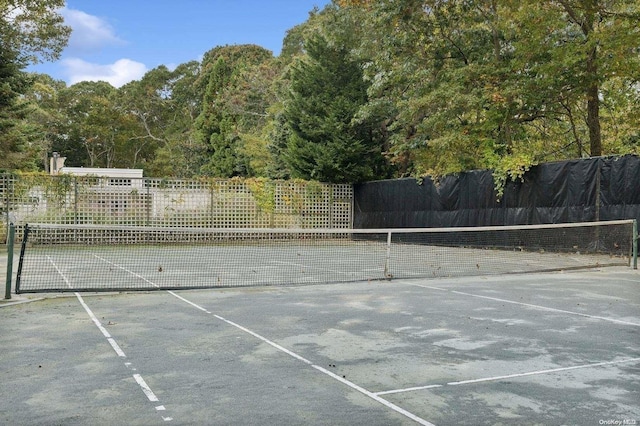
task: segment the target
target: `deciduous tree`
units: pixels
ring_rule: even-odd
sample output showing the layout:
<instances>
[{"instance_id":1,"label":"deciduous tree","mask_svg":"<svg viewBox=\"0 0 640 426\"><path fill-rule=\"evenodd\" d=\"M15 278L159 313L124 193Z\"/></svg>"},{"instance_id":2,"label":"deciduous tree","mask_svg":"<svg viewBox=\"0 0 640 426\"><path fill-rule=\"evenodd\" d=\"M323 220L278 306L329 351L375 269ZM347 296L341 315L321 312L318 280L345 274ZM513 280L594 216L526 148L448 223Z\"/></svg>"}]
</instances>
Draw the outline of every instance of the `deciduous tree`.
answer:
<instances>
[{"instance_id":1,"label":"deciduous tree","mask_svg":"<svg viewBox=\"0 0 640 426\"><path fill-rule=\"evenodd\" d=\"M0 44L5 49L10 50L16 53L15 61L22 65L44 61L57 60L67 43L72 28L64 25L64 21L58 10L65 6L65 0L0 0Z\"/></svg>"},{"instance_id":2,"label":"deciduous tree","mask_svg":"<svg viewBox=\"0 0 640 426\"><path fill-rule=\"evenodd\" d=\"M622 134L623 126L609 127L611 123L619 123L637 104L640 39L637 31L640 5L634 0L559 0L533 1L497 0L485 1L463 0L340 0L341 7L355 9L365 13L362 23L365 27L359 52L367 63L365 77L370 80L369 101L359 115L386 114L390 117L391 151L394 160L404 169L414 174L430 173L437 175L476 168L492 168L504 177L518 177L535 162L624 152L636 133Z\"/></svg>"},{"instance_id":3,"label":"deciduous tree","mask_svg":"<svg viewBox=\"0 0 640 426\"><path fill-rule=\"evenodd\" d=\"M22 70L26 65L44 60L52 60L57 59L68 40L71 29L63 24L63 19L57 11L65 4L63 0L0 0L0 146L4 155L0 159L0 168L30 168L37 167L37 157L39 149L35 146L38 142L38 132L26 119L32 108L28 105L23 96L28 90L32 80Z\"/></svg>"}]
</instances>

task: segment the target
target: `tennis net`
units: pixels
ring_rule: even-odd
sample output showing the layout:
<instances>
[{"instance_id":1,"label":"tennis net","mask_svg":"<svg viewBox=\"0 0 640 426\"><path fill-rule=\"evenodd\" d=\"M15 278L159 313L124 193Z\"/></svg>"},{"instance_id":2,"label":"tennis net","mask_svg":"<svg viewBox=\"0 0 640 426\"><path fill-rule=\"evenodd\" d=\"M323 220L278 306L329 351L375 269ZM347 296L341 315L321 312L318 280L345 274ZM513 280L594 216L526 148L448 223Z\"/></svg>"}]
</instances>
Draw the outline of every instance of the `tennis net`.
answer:
<instances>
[{"instance_id":1,"label":"tennis net","mask_svg":"<svg viewBox=\"0 0 640 426\"><path fill-rule=\"evenodd\" d=\"M80 291L114 291L312 284L409 278L425 278L522 273L600 267L612 265L631 265L634 254L634 220L567 224L463 228L375 229L240 229L162 228L115 226L34 224L25 226L16 280L16 293Z\"/></svg>"}]
</instances>

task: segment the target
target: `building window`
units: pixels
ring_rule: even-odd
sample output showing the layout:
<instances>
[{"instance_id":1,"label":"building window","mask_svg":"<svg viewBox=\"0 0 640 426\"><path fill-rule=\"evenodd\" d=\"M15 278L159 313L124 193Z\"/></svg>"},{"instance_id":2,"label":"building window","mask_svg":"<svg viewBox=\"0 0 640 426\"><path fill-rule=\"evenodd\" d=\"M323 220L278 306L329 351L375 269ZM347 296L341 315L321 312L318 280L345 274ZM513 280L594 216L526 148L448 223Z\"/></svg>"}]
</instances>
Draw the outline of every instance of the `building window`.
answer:
<instances>
[{"instance_id":1,"label":"building window","mask_svg":"<svg viewBox=\"0 0 640 426\"><path fill-rule=\"evenodd\" d=\"M132 183L131 179L125 178L110 178L109 181L109 185L114 186L130 186L133 184Z\"/></svg>"}]
</instances>

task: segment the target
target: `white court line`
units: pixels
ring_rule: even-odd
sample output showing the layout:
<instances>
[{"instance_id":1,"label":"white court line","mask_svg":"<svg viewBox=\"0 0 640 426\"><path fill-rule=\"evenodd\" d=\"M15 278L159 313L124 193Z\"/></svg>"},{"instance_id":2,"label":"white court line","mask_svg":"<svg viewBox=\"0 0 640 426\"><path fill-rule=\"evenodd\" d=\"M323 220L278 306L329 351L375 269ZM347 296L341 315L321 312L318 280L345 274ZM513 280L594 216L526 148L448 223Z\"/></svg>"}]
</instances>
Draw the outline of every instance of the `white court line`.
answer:
<instances>
[{"instance_id":1,"label":"white court line","mask_svg":"<svg viewBox=\"0 0 640 426\"><path fill-rule=\"evenodd\" d=\"M349 272L333 270L327 268L317 267L310 265L301 264L292 262L277 261L273 261L271 262L285 265L296 266L309 269L315 269L323 271L326 271L338 274L349 275L351 274Z\"/></svg>"},{"instance_id":2,"label":"white court line","mask_svg":"<svg viewBox=\"0 0 640 426\"><path fill-rule=\"evenodd\" d=\"M451 386L459 385L482 382L499 380L536 375L546 374L565 371L588 368L592 368L601 366L618 364L623 363L636 362L640 361L640 358L632 358L623 360L616 361L602 362L590 364L568 367L535 371L531 372L513 374L509 375L499 376L477 379L446 383Z\"/></svg>"},{"instance_id":3,"label":"white court line","mask_svg":"<svg viewBox=\"0 0 640 426\"><path fill-rule=\"evenodd\" d=\"M93 322L101 332L108 341L116 353L120 357L126 357L125 353L124 353L120 347L110 334L93 313L79 293L75 292L74 294ZM70 289L72 288L71 283L49 256L47 256L48 261L49 261Z\"/></svg>"},{"instance_id":4,"label":"white court line","mask_svg":"<svg viewBox=\"0 0 640 426\"><path fill-rule=\"evenodd\" d=\"M639 362L640 358L631 358L622 360L596 363L574 366L543 370L499 376L490 377L475 379L453 382L449 382L444 385L433 385L421 386L377 392L376 395L386 395L435 388L439 388L445 386L454 386L484 382L493 381L530 376L547 374L566 371L611 365L634 362Z\"/></svg>"},{"instance_id":5,"label":"white court line","mask_svg":"<svg viewBox=\"0 0 640 426\"><path fill-rule=\"evenodd\" d=\"M214 314L205 308L179 295L172 291L166 291L173 296L199 310L208 314L212 314L216 318L251 335L267 344L288 355L337 380L355 390L382 404L396 412L405 416L424 426L436 426L431 423L405 410L346 379L338 376L331 372L319 366L315 365L310 361L294 352L254 332L247 328L225 318ZM98 256L95 257L123 270L135 276L156 287L160 287L158 285L140 275L112 262Z\"/></svg>"},{"instance_id":6,"label":"white court line","mask_svg":"<svg viewBox=\"0 0 640 426\"><path fill-rule=\"evenodd\" d=\"M159 286L153 282L149 280L143 276L132 271L120 265L114 263L106 259L94 254L95 257L102 261L122 270L136 277L157 288L159 288Z\"/></svg>"},{"instance_id":7,"label":"white court line","mask_svg":"<svg viewBox=\"0 0 640 426\"><path fill-rule=\"evenodd\" d=\"M204 308L186 299L172 291L167 291L168 293L190 305L208 314L212 314L213 313Z\"/></svg>"},{"instance_id":8,"label":"white court line","mask_svg":"<svg viewBox=\"0 0 640 426\"><path fill-rule=\"evenodd\" d=\"M156 402L160 401L158 399L151 389L144 380L140 374L134 374L133 376L136 381L140 386L147 397L151 402Z\"/></svg>"},{"instance_id":9,"label":"white court line","mask_svg":"<svg viewBox=\"0 0 640 426\"><path fill-rule=\"evenodd\" d=\"M436 426L431 423L409 412L382 398L378 395L363 388L339 376L334 373L329 371L322 367L313 364L312 367L354 389L362 393L372 399L403 415L420 424L429 426Z\"/></svg>"},{"instance_id":10,"label":"white court line","mask_svg":"<svg viewBox=\"0 0 640 426\"><path fill-rule=\"evenodd\" d=\"M500 302L518 305L543 310L568 314L594 319L602 320L615 323L640 327L640 324L632 322L605 317L592 315L571 311L547 307L539 305L525 303L504 299L486 296L464 292L429 286L419 284L407 283L407 285L442 291L449 292L456 294Z\"/></svg>"},{"instance_id":11,"label":"white court line","mask_svg":"<svg viewBox=\"0 0 640 426\"><path fill-rule=\"evenodd\" d=\"M75 293L78 300L94 323L106 338L109 343L119 357L126 358L126 356L124 352L110 334L104 327L85 302L79 293Z\"/></svg>"},{"instance_id":12,"label":"white court line","mask_svg":"<svg viewBox=\"0 0 640 426\"><path fill-rule=\"evenodd\" d=\"M243 331L255 337L273 347L303 362L312 366L312 362L274 342L269 340L262 336L236 323L214 314L213 316L218 319ZM204 310L204 308L200 307L194 303L187 300L181 297L177 297L180 299L201 310ZM205 312L211 313L209 312L205 310Z\"/></svg>"},{"instance_id":13,"label":"white court line","mask_svg":"<svg viewBox=\"0 0 640 426\"><path fill-rule=\"evenodd\" d=\"M401 393L415 391L424 390L443 387L442 386L444 385L435 384L433 385L417 386L413 387L398 389L391 390L378 392L374 393L377 395L383 395Z\"/></svg>"},{"instance_id":14,"label":"white court line","mask_svg":"<svg viewBox=\"0 0 640 426\"><path fill-rule=\"evenodd\" d=\"M85 302L81 295L76 292L74 294L93 322L105 337L118 356L122 358L126 358L126 354L124 352ZM133 376L134 380L138 383L142 390L150 401L155 402L159 401L151 389L146 383L140 374L134 374ZM71 283L49 256L47 258L65 282L69 288L72 288ZM130 362L125 362L126 367L135 371ZM173 418L161 416L164 421L167 422L173 420ZM165 410L164 406L159 406L160 408L156 407L156 410Z\"/></svg>"},{"instance_id":15,"label":"white court line","mask_svg":"<svg viewBox=\"0 0 640 426\"><path fill-rule=\"evenodd\" d=\"M357 391L380 403L398 413L416 422L425 426L436 426L431 423L417 416L365 389L348 380L329 371L320 366L314 364L305 358L286 348L236 323L226 319L218 315L213 315L214 317L231 325L255 337L269 345L283 352L292 357L301 361L315 369ZM198 306L189 301L189 305ZM206 309L199 307L200 311ZM180 297L181 301L186 299Z\"/></svg>"}]
</instances>

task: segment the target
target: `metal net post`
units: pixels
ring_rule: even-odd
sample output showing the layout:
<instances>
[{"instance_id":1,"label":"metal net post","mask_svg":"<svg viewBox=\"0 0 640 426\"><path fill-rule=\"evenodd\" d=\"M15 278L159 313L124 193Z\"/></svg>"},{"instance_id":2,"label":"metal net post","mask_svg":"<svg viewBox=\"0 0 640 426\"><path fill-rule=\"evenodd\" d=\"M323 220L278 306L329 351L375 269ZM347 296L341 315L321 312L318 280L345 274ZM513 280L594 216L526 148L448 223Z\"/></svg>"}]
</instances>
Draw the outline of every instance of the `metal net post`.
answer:
<instances>
[{"instance_id":1,"label":"metal net post","mask_svg":"<svg viewBox=\"0 0 640 426\"><path fill-rule=\"evenodd\" d=\"M633 269L637 269L638 247L638 229L637 220L633 220L632 252L632 263Z\"/></svg>"},{"instance_id":2,"label":"metal net post","mask_svg":"<svg viewBox=\"0 0 640 426\"><path fill-rule=\"evenodd\" d=\"M13 251L15 231L15 227L13 223L10 223L8 229L7 252L7 259L5 295L5 299L9 300L11 297L12 273L13 271Z\"/></svg>"}]
</instances>

